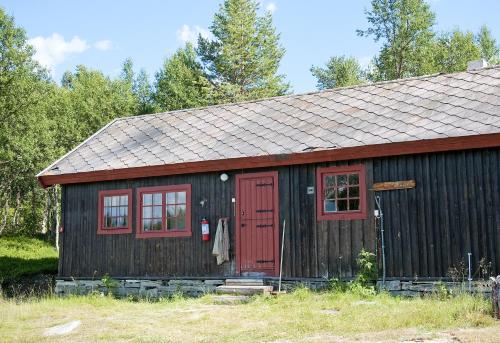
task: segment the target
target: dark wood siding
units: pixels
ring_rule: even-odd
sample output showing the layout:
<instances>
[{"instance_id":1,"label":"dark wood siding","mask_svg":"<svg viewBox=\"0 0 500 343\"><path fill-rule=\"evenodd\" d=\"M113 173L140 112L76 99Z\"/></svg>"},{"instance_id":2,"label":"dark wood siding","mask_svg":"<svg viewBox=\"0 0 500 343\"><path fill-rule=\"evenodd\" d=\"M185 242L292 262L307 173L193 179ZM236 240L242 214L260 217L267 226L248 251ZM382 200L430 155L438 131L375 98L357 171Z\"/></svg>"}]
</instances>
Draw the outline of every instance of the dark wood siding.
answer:
<instances>
[{"instance_id":1,"label":"dark wood siding","mask_svg":"<svg viewBox=\"0 0 500 343\"><path fill-rule=\"evenodd\" d=\"M228 172L229 180L224 183L219 180L220 173L210 173L148 178L125 181L116 181L69 185L63 186L64 221L65 231L62 235L60 275L80 277L99 276L108 273L114 276L226 276L236 274L235 257L234 206L231 200L235 195L235 177L237 173L264 171L260 169L235 172ZM279 171L280 228L286 219L285 249L283 267L285 277L337 277L340 270L343 277L353 276L355 257L363 246L373 250L375 246L375 232L371 220L324 222L316 222L315 194L307 194L307 186L315 187L316 165L301 165L268 169ZM135 190L139 187L179 184L192 183L192 237L171 237L139 239L135 238L136 208L137 199ZM97 195L99 190L133 188L133 234L113 235L97 235ZM209 219L211 234L213 239L218 217L229 217L231 246L230 253L231 262L218 267L212 254L213 240L207 243L201 240L200 221L205 217ZM207 200L205 207L201 207L200 200ZM367 166L371 166L371 161L366 161ZM325 163L320 166L332 165Z\"/></svg>"},{"instance_id":2,"label":"dark wood siding","mask_svg":"<svg viewBox=\"0 0 500 343\"><path fill-rule=\"evenodd\" d=\"M68 185L63 186L63 219L64 231L61 238L60 276L97 277L107 273L113 276L167 277L172 276L235 276L235 227L234 206L231 200L235 195L235 175L241 173L276 170L279 174L279 226L286 220L283 272L284 277L352 277L356 272L356 258L362 247L374 251L377 244L374 211L373 191L367 191L367 220L316 221L316 194L307 194L307 187L316 187L316 169L320 167L361 163L365 165L367 189L375 182L416 179L416 188L412 189L382 192L387 245L386 254L389 277L446 277L449 268L467 259L467 252L471 251L476 268L481 258L492 263L493 272L500 273L500 148L458 152L426 154L331 163L310 164L262 169L227 171L230 179L225 183L220 181L219 172ZM180 184L192 184L192 237L135 238L136 208L136 188L141 187ZM133 233L120 235L97 235L97 195L99 190L133 188ZM200 220L205 217L209 220L213 238L218 217L229 217L231 262L218 266L212 254L213 240L207 243L201 240ZM207 200L205 207L200 206L200 200Z\"/></svg>"},{"instance_id":3,"label":"dark wood siding","mask_svg":"<svg viewBox=\"0 0 500 343\"><path fill-rule=\"evenodd\" d=\"M413 189L379 192L383 199L383 208L385 220L387 261L387 275L393 277L443 277L450 276L449 269L467 267L467 253L472 253L473 270L476 278L480 276L479 271L481 259L484 265L491 264L491 272L500 274L500 149L485 149L449 153L429 154L376 159L373 163L373 172L374 182L416 179L416 187Z\"/></svg>"}]
</instances>

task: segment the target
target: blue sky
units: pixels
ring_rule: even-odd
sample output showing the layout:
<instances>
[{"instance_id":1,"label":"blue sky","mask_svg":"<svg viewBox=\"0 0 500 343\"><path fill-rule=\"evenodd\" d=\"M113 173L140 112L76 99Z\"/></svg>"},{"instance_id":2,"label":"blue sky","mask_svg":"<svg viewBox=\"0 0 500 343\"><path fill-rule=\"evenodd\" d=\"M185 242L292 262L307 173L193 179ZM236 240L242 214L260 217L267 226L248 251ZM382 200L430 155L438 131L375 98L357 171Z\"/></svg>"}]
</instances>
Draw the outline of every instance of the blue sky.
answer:
<instances>
[{"instance_id":1,"label":"blue sky","mask_svg":"<svg viewBox=\"0 0 500 343\"><path fill-rule=\"evenodd\" d=\"M199 32L206 32L219 5L222 0L143 1L73 1L51 0L42 1L12 0L0 0L0 4L9 14L14 16L17 24L24 27L33 44L39 47L39 60L51 68L54 78L58 81L65 70L74 70L76 65L83 64L112 76L118 76L123 59L132 57L136 69L144 68L152 78L161 65L164 58L172 53ZM369 38L358 37L354 30L367 27L364 11L370 4L369 0L349 1L342 0L318 1L313 0L305 1L263 0L261 8L272 10L277 31L281 33L281 42L287 51L281 65L280 72L286 75L295 93L315 90L315 80L309 72L311 65L323 65L330 56L346 54L359 58L363 64L378 52L379 46ZM477 32L481 25L486 24L500 41L500 0L431 0L430 4L437 17L437 30L450 30L456 27Z\"/></svg>"}]
</instances>

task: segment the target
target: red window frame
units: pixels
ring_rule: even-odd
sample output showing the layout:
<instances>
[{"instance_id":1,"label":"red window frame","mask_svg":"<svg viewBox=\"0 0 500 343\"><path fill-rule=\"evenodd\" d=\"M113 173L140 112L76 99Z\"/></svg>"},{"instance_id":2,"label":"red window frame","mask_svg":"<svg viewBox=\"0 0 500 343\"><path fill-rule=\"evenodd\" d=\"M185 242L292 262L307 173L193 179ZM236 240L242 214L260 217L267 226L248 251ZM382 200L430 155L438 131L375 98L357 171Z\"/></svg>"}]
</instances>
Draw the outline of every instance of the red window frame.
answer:
<instances>
[{"instance_id":1,"label":"red window frame","mask_svg":"<svg viewBox=\"0 0 500 343\"><path fill-rule=\"evenodd\" d=\"M153 187L145 187L137 189L137 204L136 227L136 238L177 237L188 237L192 235L191 224L191 184L182 184L180 185L161 186ZM182 230L167 230L166 199L166 193L173 192L178 192L181 191L186 191L186 204L185 202L186 209L185 228ZM143 195L149 193L162 193L162 231L142 231L143 209Z\"/></svg>"},{"instance_id":2,"label":"red window frame","mask_svg":"<svg viewBox=\"0 0 500 343\"><path fill-rule=\"evenodd\" d=\"M107 190L99 191L98 196L98 223L97 234L123 234L132 233L132 189L120 189L118 190ZM127 215L127 227L108 228L104 227L104 197L109 196L124 196L124 195L128 196Z\"/></svg>"},{"instance_id":3,"label":"red window frame","mask_svg":"<svg viewBox=\"0 0 500 343\"><path fill-rule=\"evenodd\" d=\"M329 167L317 168L316 181L317 186L316 189L317 199L316 203L317 207L317 220L344 220L367 219L366 188L366 174L364 165L359 164L357 165L353 165ZM324 180L326 175L334 175L353 174L355 173L359 174L359 210L353 211L325 212L324 209Z\"/></svg>"}]
</instances>

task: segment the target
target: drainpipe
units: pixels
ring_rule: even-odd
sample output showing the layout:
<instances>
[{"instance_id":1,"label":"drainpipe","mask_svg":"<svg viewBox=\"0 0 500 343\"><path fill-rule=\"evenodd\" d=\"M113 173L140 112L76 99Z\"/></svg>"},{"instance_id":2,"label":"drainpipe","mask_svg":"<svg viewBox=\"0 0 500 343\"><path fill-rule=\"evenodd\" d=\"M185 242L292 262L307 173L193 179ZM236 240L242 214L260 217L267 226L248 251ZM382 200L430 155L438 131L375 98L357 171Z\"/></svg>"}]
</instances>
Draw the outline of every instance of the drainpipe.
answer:
<instances>
[{"instance_id":1,"label":"drainpipe","mask_svg":"<svg viewBox=\"0 0 500 343\"><path fill-rule=\"evenodd\" d=\"M470 251L468 254L468 282L469 292L473 291L472 290L472 273L471 260L472 254Z\"/></svg>"},{"instance_id":2,"label":"drainpipe","mask_svg":"<svg viewBox=\"0 0 500 343\"><path fill-rule=\"evenodd\" d=\"M381 244L382 266L383 272L382 279L382 285L385 289L386 273L385 248L384 227L384 221L382 207L382 199L380 195L376 195L375 197L375 201L377 208L375 211L375 217L379 219L380 230L381 238Z\"/></svg>"}]
</instances>

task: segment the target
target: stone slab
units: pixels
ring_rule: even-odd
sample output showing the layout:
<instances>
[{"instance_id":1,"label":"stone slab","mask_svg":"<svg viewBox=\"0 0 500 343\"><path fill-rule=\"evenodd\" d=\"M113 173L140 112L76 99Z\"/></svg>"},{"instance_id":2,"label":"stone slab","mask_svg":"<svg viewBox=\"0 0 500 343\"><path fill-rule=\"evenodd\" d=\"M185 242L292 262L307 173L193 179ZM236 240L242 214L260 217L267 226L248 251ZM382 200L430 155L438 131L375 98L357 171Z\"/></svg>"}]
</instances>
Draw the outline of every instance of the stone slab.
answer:
<instances>
[{"instance_id":1,"label":"stone slab","mask_svg":"<svg viewBox=\"0 0 500 343\"><path fill-rule=\"evenodd\" d=\"M203 284L202 280L182 280L178 279L180 280L171 280L167 283L170 285L184 285L188 286L201 285Z\"/></svg>"},{"instance_id":2,"label":"stone slab","mask_svg":"<svg viewBox=\"0 0 500 343\"><path fill-rule=\"evenodd\" d=\"M264 286L264 283L262 279L226 279L225 284L227 286Z\"/></svg>"},{"instance_id":3,"label":"stone slab","mask_svg":"<svg viewBox=\"0 0 500 343\"><path fill-rule=\"evenodd\" d=\"M383 285L382 281L378 281L377 284L377 288L381 290L393 291L397 291L401 290L401 281L397 280L391 280L385 282L385 285Z\"/></svg>"},{"instance_id":4,"label":"stone slab","mask_svg":"<svg viewBox=\"0 0 500 343\"><path fill-rule=\"evenodd\" d=\"M226 285L222 286L218 286L215 291L219 294L234 294L243 295L264 294L268 294L273 291L273 286L229 286Z\"/></svg>"},{"instance_id":5,"label":"stone slab","mask_svg":"<svg viewBox=\"0 0 500 343\"><path fill-rule=\"evenodd\" d=\"M213 300L215 304L232 304L245 303L249 301L250 300L250 296L240 295L221 295L217 296L214 296Z\"/></svg>"}]
</instances>

